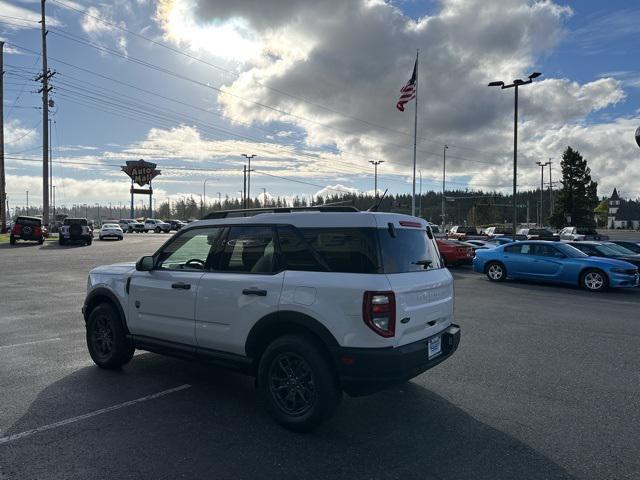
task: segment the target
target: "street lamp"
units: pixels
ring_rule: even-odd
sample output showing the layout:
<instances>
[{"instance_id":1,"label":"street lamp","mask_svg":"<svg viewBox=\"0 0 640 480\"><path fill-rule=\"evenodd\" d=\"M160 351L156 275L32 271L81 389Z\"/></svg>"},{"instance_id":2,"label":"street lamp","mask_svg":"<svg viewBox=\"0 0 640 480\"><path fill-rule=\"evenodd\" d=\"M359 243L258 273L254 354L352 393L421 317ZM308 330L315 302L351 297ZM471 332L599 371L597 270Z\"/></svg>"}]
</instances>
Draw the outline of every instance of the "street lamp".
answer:
<instances>
[{"instance_id":1,"label":"street lamp","mask_svg":"<svg viewBox=\"0 0 640 480\"><path fill-rule=\"evenodd\" d=\"M212 178L205 178L203 185L203 192L202 199L203 197L201 208L201 218L203 218L204 214L204 203L206 200L206 185L207 181L212 180L214 179Z\"/></svg>"},{"instance_id":2,"label":"street lamp","mask_svg":"<svg viewBox=\"0 0 640 480\"><path fill-rule=\"evenodd\" d=\"M379 161L369 161L373 166L374 164L374 195L376 199L378 197L377 178L377 173L378 165L385 162L381 160Z\"/></svg>"},{"instance_id":3,"label":"street lamp","mask_svg":"<svg viewBox=\"0 0 640 480\"><path fill-rule=\"evenodd\" d=\"M517 201L516 197L517 187L517 134L518 112L518 87L532 83L534 79L540 76L541 72L534 72L529 75L527 80L515 79L512 84L507 85L502 81L494 81L489 83L488 86L493 87L499 87L502 89L515 88L514 114L514 146L513 169L513 238L515 241L517 228Z\"/></svg>"},{"instance_id":4,"label":"street lamp","mask_svg":"<svg viewBox=\"0 0 640 480\"><path fill-rule=\"evenodd\" d=\"M541 228L543 225L543 202L544 180L544 167L550 165L550 161L544 162L544 163L539 161L535 163L541 167L541 184L540 201L539 224Z\"/></svg>"}]
</instances>

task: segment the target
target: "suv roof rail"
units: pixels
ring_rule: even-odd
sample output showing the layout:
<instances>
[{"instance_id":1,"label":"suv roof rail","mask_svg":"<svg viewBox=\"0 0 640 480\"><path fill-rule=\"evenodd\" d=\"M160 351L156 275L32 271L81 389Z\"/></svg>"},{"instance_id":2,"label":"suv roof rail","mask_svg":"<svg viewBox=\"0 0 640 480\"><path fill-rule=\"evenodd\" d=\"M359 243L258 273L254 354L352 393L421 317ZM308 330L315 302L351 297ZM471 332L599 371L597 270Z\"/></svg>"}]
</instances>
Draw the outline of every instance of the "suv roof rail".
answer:
<instances>
[{"instance_id":1,"label":"suv roof rail","mask_svg":"<svg viewBox=\"0 0 640 480\"><path fill-rule=\"evenodd\" d=\"M270 207L262 208L240 209L215 211L208 214L203 217L203 220L218 219L239 216L247 216L265 213L288 213L302 211L336 212L360 212L355 206L308 206L306 207Z\"/></svg>"}]
</instances>

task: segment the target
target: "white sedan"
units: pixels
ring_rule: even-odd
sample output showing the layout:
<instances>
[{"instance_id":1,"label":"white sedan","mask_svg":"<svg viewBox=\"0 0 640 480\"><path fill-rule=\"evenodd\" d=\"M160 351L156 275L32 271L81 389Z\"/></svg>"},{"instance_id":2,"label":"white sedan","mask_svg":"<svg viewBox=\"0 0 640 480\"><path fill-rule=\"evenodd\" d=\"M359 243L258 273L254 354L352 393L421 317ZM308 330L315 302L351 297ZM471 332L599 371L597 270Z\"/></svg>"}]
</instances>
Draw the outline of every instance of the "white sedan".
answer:
<instances>
[{"instance_id":1,"label":"white sedan","mask_svg":"<svg viewBox=\"0 0 640 480\"><path fill-rule=\"evenodd\" d=\"M103 224L100 230L99 235L99 239L103 240L107 238L114 238L118 240L122 240L124 236L123 230L118 224L112 223L106 223L108 224Z\"/></svg>"}]
</instances>

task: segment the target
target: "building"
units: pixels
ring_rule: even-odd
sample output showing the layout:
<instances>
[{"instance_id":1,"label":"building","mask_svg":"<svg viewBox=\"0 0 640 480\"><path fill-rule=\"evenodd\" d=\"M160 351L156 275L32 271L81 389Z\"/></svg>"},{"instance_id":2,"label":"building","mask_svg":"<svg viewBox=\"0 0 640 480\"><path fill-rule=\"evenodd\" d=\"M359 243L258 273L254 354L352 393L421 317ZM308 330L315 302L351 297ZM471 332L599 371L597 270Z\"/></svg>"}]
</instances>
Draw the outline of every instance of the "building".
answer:
<instances>
[{"instance_id":1,"label":"building","mask_svg":"<svg viewBox=\"0 0 640 480\"><path fill-rule=\"evenodd\" d=\"M609 200L608 211L608 220L607 224L609 229L640 229L640 202L631 200L622 200L619 196L615 187Z\"/></svg>"}]
</instances>

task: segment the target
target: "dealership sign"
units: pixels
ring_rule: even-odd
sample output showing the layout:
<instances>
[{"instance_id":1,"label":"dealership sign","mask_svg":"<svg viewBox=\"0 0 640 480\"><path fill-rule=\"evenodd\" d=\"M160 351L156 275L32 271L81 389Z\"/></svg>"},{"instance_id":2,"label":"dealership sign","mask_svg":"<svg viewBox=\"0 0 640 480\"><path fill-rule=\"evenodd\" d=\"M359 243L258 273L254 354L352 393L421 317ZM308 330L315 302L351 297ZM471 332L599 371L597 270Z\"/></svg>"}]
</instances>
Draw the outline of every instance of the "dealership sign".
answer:
<instances>
[{"instance_id":1,"label":"dealership sign","mask_svg":"<svg viewBox=\"0 0 640 480\"><path fill-rule=\"evenodd\" d=\"M157 164L141 160L136 161L127 161L125 166L121 166L122 170L131 178L133 182L141 186L147 185L157 176L161 174L161 171L156 169Z\"/></svg>"}]
</instances>

